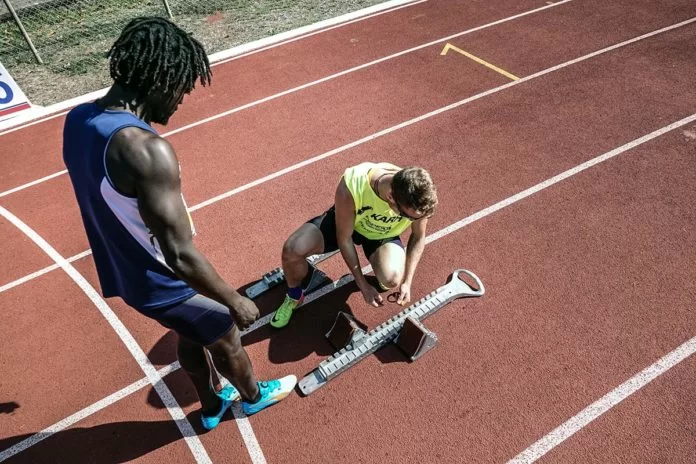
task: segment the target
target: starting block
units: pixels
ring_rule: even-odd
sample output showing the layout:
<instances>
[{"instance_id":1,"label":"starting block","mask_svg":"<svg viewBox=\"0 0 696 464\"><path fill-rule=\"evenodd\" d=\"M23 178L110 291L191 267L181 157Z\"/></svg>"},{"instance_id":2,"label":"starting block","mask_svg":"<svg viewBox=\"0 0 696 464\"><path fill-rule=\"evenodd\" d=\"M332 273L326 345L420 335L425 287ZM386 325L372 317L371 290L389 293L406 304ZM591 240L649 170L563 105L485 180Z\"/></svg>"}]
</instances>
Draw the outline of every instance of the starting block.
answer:
<instances>
[{"instance_id":1,"label":"starting block","mask_svg":"<svg viewBox=\"0 0 696 464\"><path fill-rule=\"evenodd\" d=\"M434 333L430 331L416 319L409 315L404 321L401 329L395 341L396 344L408 357L410 361L415 361L437 344L437 337Z\"/></svg>"},{"instance_id":2,"label":"starting block","mask_svg":"<svg viewBox=\"0 0 696 464\"><path fill-rule=\"evenodd\" d=\"M354 345L361 342L366 335L366 332L361 328L358 325L354 318L350 314L340 311L334 324L326 335L326 337L329 341L337 350L350 345Z\"/></svg>"},{"instance_id":3,"label":"starting block","mask_svg":"<svg viewBox=\"0 0 696 464\"><path fill-rule=\"evenodd\" d=\"M246 289L246 294L248 298L253 299L259 296L280 284L285 280L283 271L281 267L277 267L263 275L261 279ZM338 251L311 256L306 259L310 267L313 271L312 277L304 290L307 295L309 293L330 280L326 274L316 268L317 264L325 260L338 253Z\"/></svg>"},{"instance_id":4,"label":"starting block","mask_svg":"<svg viewBox=\"0 0 696 464\"><path fill-rule=\"evenodd\" d=\"M436 335L425 328L421 322L452 301L464 297L480 297L486 292L480 279L470 271L460 269L453 273L444 285L367 333L358 327L354 319L346 313L341 312L327 336L335 347L342 346L342 348L324 361L297 384L304 395L308 395L325 385L329 381L378 350L389 342L394 342L404 351L412 362L434 347L437 341ZM476 289L458 277L464 273L476 282Z\"/></svg>"}]
</instances>

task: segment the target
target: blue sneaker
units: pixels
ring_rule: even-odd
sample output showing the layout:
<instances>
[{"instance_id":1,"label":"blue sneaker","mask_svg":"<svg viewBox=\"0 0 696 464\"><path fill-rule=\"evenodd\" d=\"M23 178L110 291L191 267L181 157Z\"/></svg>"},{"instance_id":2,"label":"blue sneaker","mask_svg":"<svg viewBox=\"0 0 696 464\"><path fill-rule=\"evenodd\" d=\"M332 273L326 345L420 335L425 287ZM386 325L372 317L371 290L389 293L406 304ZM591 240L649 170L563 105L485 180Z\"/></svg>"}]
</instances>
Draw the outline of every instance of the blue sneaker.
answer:
<instances>
[{"instance_id":1,"label":"blue sneaker","mask_svg":"<svg viewBox=\"0 0 696 464\"><path fill-rule=\"evenodd\" d=\"M202 426L207 430L212 430L218 425L222 417L232 404L236 400L240 397L240 395L237 389L231 385L226 385L220 392L216 392L216 394L221 400L221 404L217 414L210 416L201 415Z\"/></svg>"},{"instance_id":2,"label":"blue sneaker","mask_svg":"<svg viewBox=\"0 0 696 464\"><path fill-rule=\"evenodd\" d=\"M260 400L255 403L250 403L242 400L243 411L247 415L251 415L256 413L267 407L277 403L289 395L294 388L297 382L297 378L293 375L289 375L280 379L258 382L261 394Z\"/></svg>"}]
</instances>

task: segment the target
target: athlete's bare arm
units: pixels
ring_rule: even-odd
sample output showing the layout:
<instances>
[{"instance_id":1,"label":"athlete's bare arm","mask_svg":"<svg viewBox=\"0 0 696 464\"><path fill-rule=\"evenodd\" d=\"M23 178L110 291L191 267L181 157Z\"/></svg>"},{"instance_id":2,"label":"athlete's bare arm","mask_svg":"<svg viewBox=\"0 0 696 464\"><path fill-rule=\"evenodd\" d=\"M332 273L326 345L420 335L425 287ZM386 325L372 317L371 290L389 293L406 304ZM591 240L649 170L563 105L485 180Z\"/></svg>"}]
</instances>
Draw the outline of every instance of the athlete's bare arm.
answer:
<instances>
[{"instance_id":1,"label":"athlete's bare arm","mask_svg":"<svg viewBox=\"0 0 696 464\"><path fill-rule=\"evenodd\" d=\"M123 193L135 196L143 220L159 244L166 262L176 275L201 294L229 307L237 325L243 330L258 318L259 312L255 304L241 295L222 279L210 263L193 244L190 220L181 193L179 163L172 147L165 139L137 128L127 128L115 135L107 153L107 166L116 187Z\"/></svg>"},{"instance_id":2,"label":"athlete's bare arm","mask_svg":"<svg viewBox=\"0 0 696 464\"><path fill-rule=\"evenodd\" d=\"M368 283L363 274L361 268L355 245L352 239L352 235L354 230L355 210L354 200L343 179L341 179L337 188L335 196L336 227L337 241L340 251L366 301L373 306L380 306L383 302L382 297L377 290Z\"/></svg>"}]
</instances>

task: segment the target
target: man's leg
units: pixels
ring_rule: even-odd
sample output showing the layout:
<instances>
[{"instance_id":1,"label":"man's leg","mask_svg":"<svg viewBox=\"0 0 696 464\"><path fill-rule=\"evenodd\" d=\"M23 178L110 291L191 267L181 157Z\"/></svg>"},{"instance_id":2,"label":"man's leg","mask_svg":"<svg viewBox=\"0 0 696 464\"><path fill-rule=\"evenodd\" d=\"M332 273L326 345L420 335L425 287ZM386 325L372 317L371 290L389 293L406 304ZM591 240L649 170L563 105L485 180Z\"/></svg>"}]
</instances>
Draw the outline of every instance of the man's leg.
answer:
<instances>
[{"instance_id":1,"label":"man's leg","mask_svg":"<svg viewBox=\"0 0 696 464\"><path fill-rule=\"evenodd\" d=\"M313 255L322 253L324 250L324 240L321 230L314 223L305 223L288 238L284 244L282 252L282 265L288 288L295 288L300 286L304 277L307 275L309 267L306 258Z\"/></svg>"},{"instance_id":2,"label":"man's leg","mask_svg":"<svg viewBox=\"0 0 696 464\"><path fill-rule=\"evenodd\" d=\"M245 413L252 414L285 398L292 390L297 382L295 376L287 376L281 379L259 382L255 378L250 360L241 343L240 332L233 322L228 308L207 297L197 295L184 302L150 316L179 334L178 354L180 363L191 379L195 387L203 408L202 421L204 428L209 430L217 426L221 418L235 399L241 396ZM210 383L211 367L208 363L207 349L212 366L233 384L216 393Z\"/></svg>"},{"instance_id":3,"label":"man's leg","mask_svg":"<svg viewBox=\"0 0 696 464\"><path fill-rule=\"evenodd\" d=\"M248 415L253 414L286 398L295 387L297 380L294 375L289 375L279 379L257 382L248 356L241 343L240 333L235 325L232 329L215 342L207 346L212 358L215 367L239 390L242 400L243 411Z\"/></svg>"},{"instance_id":4,"label":"man's leg","mask_svg":"<svg viewBox=\"0 0 696 464\"><path fill-rule=\"evenodd\" d=\"M224 387L223 383L222 376L217 370L214 365L212 361L211 356L208 350L205 350L208 361L208 364L210 368L210 379L211 385L216 392L220 392Z\"/></svg>"},{"instance_id":5,"label":"man's leg","mask_svg":"<svg viewBox=\"0 0 696 464\"><path fill-rule=\"evenodd\" d=\"M403 280L405 273L405 261L406 255L403 246L399 239L381 244L375 251L368 255L375 274L383 290L386 290L398 287ZM366 249L366 255L368 250Z\"/></svg>"},{"instance_id":6,"label":"man's leg","mask_svg":"<svg viewBox=\"0 0 696 464\"><path fill-rule=\"evenodd\" d=\"M304 224L289 237L284 244L282 254L282 265L288 288L287 294L282 304L276 311L270 325L276 328L285 327L289 322L296 307L302 302L304 295L303 290L309 283L311 276L306 258L313 255L335 250L337 246L335 236L335 215L332 208L325 213Z\"/></svg>"},{"instance_id":7,"label":"man's leg","mask_svg":"<svg viewBox=\"0 0 696 464\"><path fill-rule=\"evenodd\" d=\"M253 372L251 362L246 352L241 343L240 333L237 327L233 326L230 331L213 343L207 346L211 355L212 361L221 374L226 378L237 388L243 400L253 402L258 400L259 392L258 384Z\"/></svg>"},{"instance_id":8,"label":"man's leg","mask_svg":"<svg viewBox=\"0 0 696 464\"><path fill-rule=\"evenodd\" d=\"M204 428L210 430L214 428L219 424L220 420L234 400L238 398L238 393L234 388L228 387L216 392L210 382L211 378L211 368L206 351L203 345L190 340L180 335L177 351L179 362L193 383L201 403L201 421ZM241 371L251 371L251 365L247 357L245 366L240 366ZM219 341L208 346L222 349L226 349L223 342ZM239 353L227 353L220 356L220 360L227 360L231 354L239 357ZM234 386L239 382L239 375L229 375ZM258 387L254 381L253 385L256 389L254 400L258 400L259 394ZM211 362L215 363L215 357L211 352ZM218 360L217 364L225 364ZM241 342L238 347L241 348Z\"/></svg>"},{"instance_id":9,"label":"man's leg","mask_svg":"<svg viewBox=\"0 0 696 464\"><path fill-rule=\"evenodd\" d=\"M194 385L204 413L218 409L220 405L221 400L210 388L210 371L203 345L195 343L179 335L177 350L178 360L184 370Z\"/></svg>"}]
</instances>

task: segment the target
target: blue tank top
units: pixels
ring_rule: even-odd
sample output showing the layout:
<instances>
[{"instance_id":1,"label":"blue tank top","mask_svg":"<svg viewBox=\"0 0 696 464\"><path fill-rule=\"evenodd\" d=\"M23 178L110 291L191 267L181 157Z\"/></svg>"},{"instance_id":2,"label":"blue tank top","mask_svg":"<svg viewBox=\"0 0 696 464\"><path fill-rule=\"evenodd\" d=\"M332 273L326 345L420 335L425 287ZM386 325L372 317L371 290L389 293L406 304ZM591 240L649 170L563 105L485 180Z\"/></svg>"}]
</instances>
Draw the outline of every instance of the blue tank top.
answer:
<instances>
[{"instance_id":1,"label":"blue tank top","mask_svg":"<svg viewBox=\"0 0 696 464\"><path fill-rule=\"evenodd\" d=\"M124 111L106 110L93 102L74 107L67 115L63 135L63 159L70 177L94 259L104 297L120 296L128 305L145 312L178 303L195 295L195 291L183 281L176 277L165 261L159 245L142 220L137 205L137 199L119 193L111 182L106 169L106 153L111 138L120 130L127 127L137 127L156 134L154 129L131 113Z\"/></svg>"}]
</instances>

